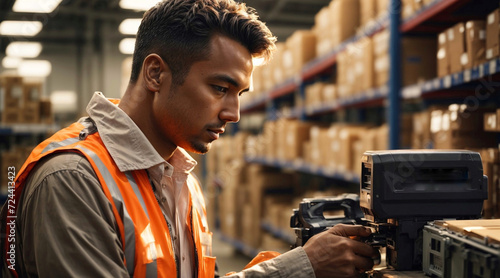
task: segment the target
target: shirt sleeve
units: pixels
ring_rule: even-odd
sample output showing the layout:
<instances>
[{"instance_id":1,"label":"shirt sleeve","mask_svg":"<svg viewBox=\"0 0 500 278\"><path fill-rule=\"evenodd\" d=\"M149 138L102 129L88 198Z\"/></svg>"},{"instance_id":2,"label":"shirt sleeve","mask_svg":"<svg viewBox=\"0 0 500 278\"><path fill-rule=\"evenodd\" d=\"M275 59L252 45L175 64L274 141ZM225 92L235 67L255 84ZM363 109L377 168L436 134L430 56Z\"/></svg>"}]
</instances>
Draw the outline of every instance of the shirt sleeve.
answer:
<instances>
[{"instance_id":1,"label":"shirt sleeve","mask_svg":"<svg viewBox=\"0 0 500 278\"><path fill-rule=\"evenodd\" d=\"M274 258L260 263L238 273L233 274L223 277L230 278L260 277L273 278L308 278L315 277L314 271L307 255L301 246Z\"/></svg>"},{"instance_id":2,"label":"shirt sleeve","mask_svg":"<svg viewBox=\"0 0 500 278\"><path fill-rule=\"evenodd\" d=\"M30 173L21 199L18 217L20 264L23 276L36 277L129 277L128 273L124 264L124 256L116 222L112 210L112 206L104 194L96 176L89 162L82 156L72 153L65 153L50 157L39 165Z\"/></svg>"}]
</instances>

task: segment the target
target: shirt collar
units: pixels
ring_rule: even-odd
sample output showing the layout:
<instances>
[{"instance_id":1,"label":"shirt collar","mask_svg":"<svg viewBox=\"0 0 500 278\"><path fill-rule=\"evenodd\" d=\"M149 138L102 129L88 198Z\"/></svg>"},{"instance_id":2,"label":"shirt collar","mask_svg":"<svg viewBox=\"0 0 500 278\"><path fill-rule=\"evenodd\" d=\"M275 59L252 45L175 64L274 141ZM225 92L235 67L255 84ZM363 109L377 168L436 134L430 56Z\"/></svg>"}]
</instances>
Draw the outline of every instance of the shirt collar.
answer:
<instances>
[{"instance_id":1,"label":"shirt collar","mask_svg":"<svg viewBox=\"0 0 500 278\"><path fill-rule=\"evenodd\" d=\"M156 165L166 163L169 167L164 167L172 172L174 166L180 168L177 169L188 173L193 170L196 165L196 161L183 149L179 146L168 163L161 157L132 119L122 110L117 106L118 100L107 100L101 92L95 92L87 107L87 112L96 125L100 136L103 142L121 172L126 171L148 169Z\"/></svg>"}]
</instances>

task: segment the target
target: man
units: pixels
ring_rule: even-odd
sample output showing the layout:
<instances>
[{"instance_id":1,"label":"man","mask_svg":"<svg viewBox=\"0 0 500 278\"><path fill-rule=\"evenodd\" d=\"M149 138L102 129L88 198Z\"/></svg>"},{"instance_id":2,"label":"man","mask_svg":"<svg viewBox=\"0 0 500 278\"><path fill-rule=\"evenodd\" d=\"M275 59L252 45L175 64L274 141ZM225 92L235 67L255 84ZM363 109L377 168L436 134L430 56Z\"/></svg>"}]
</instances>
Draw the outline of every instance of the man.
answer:
<instances>
[{"instance_id":1,"label":"man","mask_svg":"<svg viewBox=\"0 0 500 278\"><path fill-rule=\"evenodd\" d=\"M215 258L211 257L211 234L207 226L203 198L198 184L191 173L196 163L185 150L206 154L212 144L224 131L226 124L239 121L239 96L249 90L254 57L270 58L275 40L265 25L258 20L253 10L231 0L168 0L158 4L145 14L138 32L130 82L122 101L108 100L100 93L95 94L87 108L89 116L59 132L35 148L16 178L15 210L3 208L3 276L66 277L215 277ZM230 277L258 276L274 277L350 277L373 267L374 248L347 237L368 236L370 231L360 226L337 226L309 240L307 245L279 256L265 252L255 259L255 265ZM7 220L15 222L15 230L8 224Z\"/></svg>"}]
</instances>

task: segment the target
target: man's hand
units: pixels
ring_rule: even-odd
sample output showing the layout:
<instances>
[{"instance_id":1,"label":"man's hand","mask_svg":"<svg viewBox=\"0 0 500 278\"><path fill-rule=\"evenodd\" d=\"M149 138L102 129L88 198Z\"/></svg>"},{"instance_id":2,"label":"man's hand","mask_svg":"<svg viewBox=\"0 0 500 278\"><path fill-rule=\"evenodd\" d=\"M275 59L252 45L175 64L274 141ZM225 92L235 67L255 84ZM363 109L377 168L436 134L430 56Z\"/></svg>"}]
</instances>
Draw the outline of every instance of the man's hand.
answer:
<instances>
[{"instance_id":1,"label":"man's hand","mask_svg":"<svg viewBox=\"0 0 500 278\"><path fill-rule=\"evenodd\" d=\"M379 256L378 250L364 243L350 238L366 237L371 234L371 229L358 225L350 225L338 224L326 231L316 235L307 241L303 248L307 254L315 272L316 278L327 277L356 277L365 271L372 269L374 264L373 259Z\"/></svg>"}]
</instances>

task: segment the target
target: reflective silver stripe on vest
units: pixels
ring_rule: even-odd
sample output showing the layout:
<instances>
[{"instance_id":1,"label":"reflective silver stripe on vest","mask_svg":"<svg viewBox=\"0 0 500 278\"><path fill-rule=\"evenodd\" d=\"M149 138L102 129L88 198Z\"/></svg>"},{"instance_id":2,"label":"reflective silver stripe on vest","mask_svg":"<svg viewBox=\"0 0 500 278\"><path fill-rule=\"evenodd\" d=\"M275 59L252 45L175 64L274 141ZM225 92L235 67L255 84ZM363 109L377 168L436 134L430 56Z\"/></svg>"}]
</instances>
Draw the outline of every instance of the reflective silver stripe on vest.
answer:
<instances>
[{"instance_id":1,"label":"reflective silver stripe on vest","mask_svg":"<svg viewBox=\"0 0 500 278\"><path fill-rule=\"evenodd\" d=\"M149 220L149 217L146 205L141 193L140 193L137 182L135 180L131 172L125 172L125 174L135 194L141 205L144 212L145 212ZM158 276L157 271L157 263L155 258L152 262L146 265L146 276L144 277L156 277Z\"/></svg>"},{"instance_id":2,"label":"reflective silver stripe on vest","mask_svg":"<svg viewBox=\"0 0 500 278\"><path fill-rule=\"evenodd\" d=\"M80 141L78 136L73 138L69 138L59 142L53 142L49 144L42 150L41 154L45 154L44 153L60 147L63 147Z\"/></svg>"},{"instance_id":3,"label":"reflective silver stripe on vest","mask_svg":"<svg viewBox=\"0 0 500 278\"><path fill-rule=\"evenodd\" d=\"M133 276L135 263L135 229L134 224L124 204L122 195L118 188L118 186L107 168L99 157L93 152L81 146L76 146L79 148L91 158L97 167L103 178L111 194L114 204L122 218L124 227L125 239L125 254L127 265L127 269L130 275Z\"/></svg>"},{"instance_id":4,"label":"reflective silver stripe on vest","mask_svg":"<svg viewBox=\"0 0 500 278\"><path fill-rule=\"evenodd\" d=\"M147 216L149 221L149 217L146 205L145 206L145 202L139 189L137 183L134 178L131 172L129 171L127 172L125 172L125 174L136 196L141 205L143 210Z\"/></svg>"}]
</instances>

